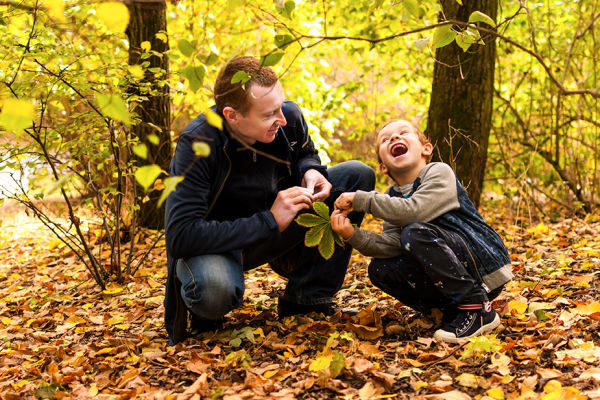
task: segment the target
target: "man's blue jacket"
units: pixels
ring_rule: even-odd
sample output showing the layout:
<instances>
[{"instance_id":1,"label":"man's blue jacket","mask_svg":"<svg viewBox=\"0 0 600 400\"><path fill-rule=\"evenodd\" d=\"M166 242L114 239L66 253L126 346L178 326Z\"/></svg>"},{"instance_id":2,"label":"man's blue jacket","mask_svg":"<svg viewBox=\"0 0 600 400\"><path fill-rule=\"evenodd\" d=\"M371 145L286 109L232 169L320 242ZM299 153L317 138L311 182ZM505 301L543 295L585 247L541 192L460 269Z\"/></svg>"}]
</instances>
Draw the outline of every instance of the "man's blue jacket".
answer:
<instances>
[{"instance_id":1,"label":"man's blue jacket","mask_svg":"<svg viewBox=\"0 0 600 400\"><path fill-rule=\"evenodd\" d=\"M187 310L181 297L179 283L175 278L175 260L208 254L232 253L241 263L241 250L257 243L276 238L280 233L273 215L262 203L252 208L262 210L242 218L228 219L223 211L237 204L215 206L220 200L219 196L226 186L229 193L236 190L228 185L228 178L232 170L232 159L229 150L234 140L226 129L221 130L207 123L205 115L201 114L185 128L178 140L174 156L170 165L170 175L184 178L169 195L166 201L165 222L165 235L167 252L168 274L164 304L165 308L165 324L171 345L183 340L187 337ZM279 178L298 186L306 170L313 168L327 176L308 133L307 126L301 111L295 103L285 101L282 111L287 121L286 126L281 127L273 143L279 153L273 155L286 163L287 167L276 169L287 175ZM210 146L210 154L206 157L196 156L193 147L194 142L204 142ZM240 189L238 201L245 202L247 197Z\"/></svg>"}]
</instances>

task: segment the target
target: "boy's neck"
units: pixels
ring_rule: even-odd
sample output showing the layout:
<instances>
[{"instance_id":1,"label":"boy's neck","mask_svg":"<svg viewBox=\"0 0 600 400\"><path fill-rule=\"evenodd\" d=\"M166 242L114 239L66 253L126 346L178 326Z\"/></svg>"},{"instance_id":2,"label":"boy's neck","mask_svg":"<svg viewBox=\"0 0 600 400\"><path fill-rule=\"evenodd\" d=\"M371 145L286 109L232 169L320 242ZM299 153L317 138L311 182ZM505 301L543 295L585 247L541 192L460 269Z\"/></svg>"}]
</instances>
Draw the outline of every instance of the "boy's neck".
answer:
<instances>
[{"instance_id":1,"label":"boy's neck","mask_svg":"<svg viewBox=\"0 0 600 400\"><path fill-rule=\"evenodd\" d=\"M407 171L402 171L395 174L391 176L394 182L400 186L403 186L411 183L415 181L422 169L429 163L423 162Z\"/></svg>"}]
</instances>

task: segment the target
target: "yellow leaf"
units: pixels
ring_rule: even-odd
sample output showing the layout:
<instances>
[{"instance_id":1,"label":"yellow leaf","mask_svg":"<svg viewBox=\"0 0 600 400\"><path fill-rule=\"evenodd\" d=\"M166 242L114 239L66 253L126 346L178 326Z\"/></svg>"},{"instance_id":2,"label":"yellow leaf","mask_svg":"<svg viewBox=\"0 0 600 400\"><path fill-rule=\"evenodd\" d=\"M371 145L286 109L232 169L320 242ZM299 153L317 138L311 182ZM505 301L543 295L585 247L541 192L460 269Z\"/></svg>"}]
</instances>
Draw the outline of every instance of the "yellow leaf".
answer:
<instances>
[{"instance_id":1,"label":"yellow leaf","mask_svg":"<svg viewBox=\"0 0 600 400\"><path fill-rule=\"evenodd\" d=\"M562 385L559 381L555 380L551 380L546 383L546 384L543 389L544 393L548 393L559 392L562 390Z\"/></svg>"},{"instance_id":2,"label":"yellow leaf","mask_svg":"<svg viewBox=\"0 0 600 400\"><path fill-rule=\"evenodd\" d=\"M45 7L48 9L48 12L51 17L64 23L66 20L64 13L65 5L63 0L44 0L43 5Z\"/></svg>"},{"instance_id":3,"label":"yellow leaf","mask_svg":"<svg viewBox=\"0 0 600 400\"><path fill-rule=\"evenodd\" d=\"M97 383L92 383L89 388L88 393L89 397L95 397L99 392L98 388L96 384Z\"/></svg>"},{"instance_id":4,"label":"yellow leaf","mask_svg":"<svg viewBox=\"0 0 600 400\"><path fill-rule=\"evenodd\" d=\"M581 315L588 315L600 312L600 303L596 302L594 302L590 304L583 304L579 305L575 308L574 312Z\"/></svg>"},{"instance_id":5,"label":"yellow leaf","mask_svg":"<svg viewBox=\"0 0 600 400\"><path fill-rule=\"evenodd\" d=\"M96 14L98 17L107 28L113 31L122 33L125 32L129 22L129 10L123 3L116 1L101 3L96 7Z\"/></svg>"},{"instance_id":6,"label":"yellow leaf","mask_svg":"<svg viewBox=\"0 0 600 400\"><path fill-rule=\"evenodd\" d=\"M30 126L32 121L35 117L35 111L33 103L28 100L9 99L4 100L1 105L0 120L0 124L4 126L8 130L19 132Z\"/></svg>"},{"instance_id":7,"label":"yellow leaf","mask_svg":"<svg viewBox=\"0 0 600 400\"><path fill-rule=\"evenodd\" d=\"M111 325L116 325L120 324L124 321L124 317L119 315L118 315L111 318L107 321L107 324L113 326Z\"/></svg>"},{"instance_id":8,"label":"yellow leaf","mask_svg":"<svg viewBox=\"0 0 600 400\"><path fill-rule=\"evenodd\" d=\"M129 329L130 325L128 324L117 324L116 323L115 328L122 330L126 330Z\"/></svg>"},{"instance_id":9,"label":"yellow leaf","mask_svg":"<svg viewBox=\"0 0 600 400\"><path fill-rule=\"evenodd\" d=\"M150 51L151 49L151 43L148 41L143 41L140 45L143 51L146 52Z\"/></svg>"},{"instance_id":10,"label":"yellow leaf","mask_svg":"<svg viewBox=\"0 0 600 400\"><path fill-rule=\"evenodd\" d=\"M5 325L9 325L13 323L11 322L13 322L11 318L7 317L2 317L1 322Z\"/></svg>"},{"instance_id":11,"label":"yellow leaf","mask_svg":"<svg viewBox=\"0 0 600 400\"><path fill-rule=\"evenodd\" d=\"M456 382L463 386L471 388L477 388L478 386L478 379L475 375L468 373L462 373L462 374L455 378Z\"/></svg>"},{"instance_id":12,"label":"yellow leaf","mask_svg":"<svg viewBox=\"0 0 600 400\"><path fill-rule=\"evenodd\" d=\"M204 114L208 123L209 124L219 129L220 130L224 129L223 128L222 118L216 113L210 109L207 109Z\"/></svg>"},{"instance_id":13,"label":"yellow leaf","mask_svg":"<svg viewBox=\"0 0 600 400\"><path fill-rule=\"evenodd\" d=\"M83 305L82 308L88 310L86 309L90 309L94 307L94 304L91 303L87 303Z\"/></svg>"},{"instance_id":14,"label":"yellow leaf","mask_svg":"<svg viewBox=\"0 0 600 400\"><path fill-rule=\"evenodd\" d=\"M539 223L539 224L532 228L527 229L527 232L530 233L534 234L535 236L539 236L546 235L550 233L550 228L547 226L542 222Z\"/></svg>"},{"instance_id":15,"label":"yellow leaf","mask_svg":"<svg viewBox=\"0 0 600 400\"><path fill-rule=\"evenodd\" d=\"M70 316L65 322L69 324L76 325L86 323L86 320L81 317L77 316Z\"/></svg>"},{"instance_id":16,"label":"yellow leaf","mask_svg":"<svg viewBox=\"0 0 600 400\"><path fill-rule=\"evenodd\" d=\"M105 294L110 294L108 295L117 294L123 291L124 289L123 287L115 283L110 283L103 292Z\"/></svg>"},{"instance_id":17,"label":"yellow leaf","mask_svg":"<svg viewBox=\"0 0 600 400\"><path fill-rule=\"evenodd\" d=\"M155 34L155 37L160 40L164 43L167 43L168 39L168 37L166 33L164 32L159 32Z\"/></svg>"},{"instance_id":18,"label":"yellow leaf","mask_svg":"<svg viewBox=\"0 0 600 400\"><path fill-rule=\"evenodd\" d=\"M515 300L508 302L508 306L510 310L520 314L524 313L527 309L527 303L525 303Z\"/></svg>"},{"instance_id":19,"label":"yellow leaf","mask_svg":"<svg viewBox=\"0 0 600 400\"><path fill-rule=\"evenodd\" d=\"M130 73L135 79L139 80L143 79L145 75L144 73L144 69L139 65L132 65L128 67L128 69Z\"/></svg>"},{"instance_id":20,"label":"yellow leaf","mask_svg":"<svg viewBox=\"0 0 600 400\"><path fill-rule=\"evenodd\" d=\"M329 368L333 358L332 354L327 356L322 356L318 357L310 364L309 369L311 371L318 372Z\"/></svg>"},{"instance_id":21,"label":"yellow leaf","mask_svg":"<svg viewBox=\"0 0 600 400\"><path fill-rule=\"evenodd\" d=\"M504 397L504 393L502 388L496 387L498 388L493 388L488 390L486 393L491 397L494 399L498 400L502 400L506 397Z\"/></svg>"},{"instance_id":22,"label":"yellow leaf","mask_svg":"<svg viewBox=\"0 0 600 400\"><path fill-rule=\"evenodd\" d=\"M105 354L109 354L113 352L116 348L114 347L108 347L104 348L95 353L94 356L97 356Z\"/></svg>"}]
</instances>

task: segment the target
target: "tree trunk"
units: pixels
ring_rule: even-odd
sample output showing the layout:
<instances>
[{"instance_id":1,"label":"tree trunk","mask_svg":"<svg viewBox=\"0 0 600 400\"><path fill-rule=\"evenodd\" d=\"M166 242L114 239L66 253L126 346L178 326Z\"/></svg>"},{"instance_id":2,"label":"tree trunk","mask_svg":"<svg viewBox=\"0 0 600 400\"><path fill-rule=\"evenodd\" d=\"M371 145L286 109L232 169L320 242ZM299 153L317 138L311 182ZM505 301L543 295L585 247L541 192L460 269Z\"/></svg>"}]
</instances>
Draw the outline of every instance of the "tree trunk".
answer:
<instances>
[{"instance_id":1,"label":"tree trunk","mask_svg":"<svg viewBox=\"0 0 600 400\"><path fill-rule=\"evenodd\" d=\"M145 101L138 102L135 110L141 119L141 123L134 127L134 134L148 147L148 155L147 159L136 158L137 166L156 164L160 166L164 171L168 171L171 154L170 123L170 109L169 88L165 81L168 73L168 57L164 54L168 49L168 43L156 37L157 33L164 32L166 37L166 2L162 0L130 0L125 2L130 10L130 19L127 33L129 40L129 65L139 64L144 66L145 78L140 84L131 87L130 93L148 97ZM137 201L140 206L138 223L142 226L157 229L164 228L164 204L160 209L157 205L161 190L155 190L144 194L142 186L138 186L138 197ZM163 56L152 55L148 58L143 57L142 42L150 42L152 51L159 53ZM159 68L165 72L158 77L148 68ZM148 139L150 135L156 135L159 139L157 145Z\"/></svg>"},{"instance_id":2,"label":"tree trunk","mask_svg":"<svg viewBox=\"0 0 600 400\"><path fill-rule=\"evenodd\" d=\"M486 45L472 44L465 53L455 42L436 50L436 59L426 133L436 148L434 152L434 160L443 161L451 165L457 173L457 177L466 188L473 203L478 207L480 198L487 158L487 151L491 124L496 47L494 37L481 36ZM496 21L498 4L498 0L474 0L464 1L461 7L456 0L441 0L444 16L439 19L452 19L466 22L473 11L480 11Z\"/></svg>"}]
</instances>

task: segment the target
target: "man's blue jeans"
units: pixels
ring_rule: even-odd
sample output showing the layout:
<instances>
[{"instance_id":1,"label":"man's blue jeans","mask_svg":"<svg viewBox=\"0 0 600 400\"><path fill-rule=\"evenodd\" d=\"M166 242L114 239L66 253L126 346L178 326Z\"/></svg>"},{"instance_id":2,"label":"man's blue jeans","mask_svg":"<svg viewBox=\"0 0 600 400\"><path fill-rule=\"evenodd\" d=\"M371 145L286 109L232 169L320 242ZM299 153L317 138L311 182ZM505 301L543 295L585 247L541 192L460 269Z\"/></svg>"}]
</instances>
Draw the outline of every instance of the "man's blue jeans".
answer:
<instances>
[{"instance_id":1,"label":"man's blue jeans","mask_svg":"<svg viewBox=\"0 0 600 400\"><path fill-rule=\"evenodd\" d=\"M332 257L328 260L323 259L316 247L308 248L304 246L304 237L306 229L293 222L276 240L258 244L252 248L242 249L242 261L232 254L203 255L177 261L176 268L177 276L181 283L181 293L186 306L200 319L214 320L222 317L228 312L242 305L244 292L244 271L268 263L278 273L288 279L283 298L293 303L308 305L330 303L332 298L342 285L353 248L347 245L343 248L337 247ZM332 212L334 200L342 193L360 190L367 191L374 190L375 176L371 168L357 161L346 161L328 169L328 179L332 185L331 193L326 202ZM349 217L353 224L360 226L364 213L351 212Z\"/></svg>"}]
</instances>

